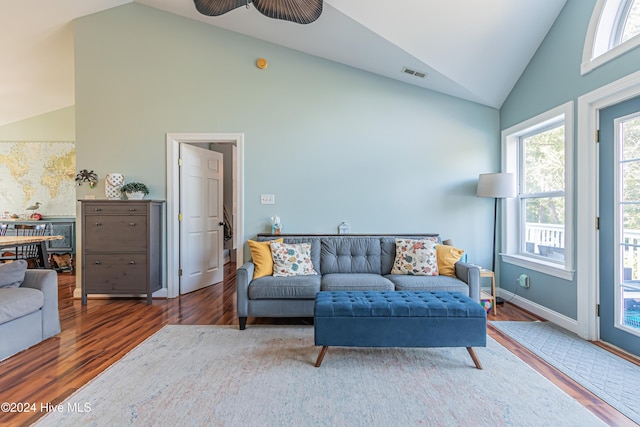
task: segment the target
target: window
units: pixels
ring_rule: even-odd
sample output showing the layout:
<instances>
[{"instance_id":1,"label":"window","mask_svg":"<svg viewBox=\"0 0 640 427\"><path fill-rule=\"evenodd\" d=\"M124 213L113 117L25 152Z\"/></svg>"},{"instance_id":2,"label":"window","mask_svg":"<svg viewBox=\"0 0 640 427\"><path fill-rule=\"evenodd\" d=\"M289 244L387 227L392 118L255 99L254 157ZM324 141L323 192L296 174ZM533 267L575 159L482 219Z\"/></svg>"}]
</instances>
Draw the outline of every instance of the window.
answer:
<instances>
[{"instance_id":1,"label":"window","mask_svg":"<svg viewBox=\"0 0 640 427\"><path fill-rule=\"evenodd\" d=\"M504 200L503 243L502 257L505 262L542 272L569 280L573 279L573 232L572 209L573 179L573 104L570 102L503 131L502 135L504 166L506 172L516 173L518 184L518 197Z\"/></svg>"},{"instance_id":2,"label":"window","mask_svg":"<svg viewBox=\"0 0 640 427\"><path fill-rule=\"evenodd\" d=\"M519 177L520 225L520 253L537 256L556 262L564 262L565 194L565 182L564 177L565 167L564 144L565 146L564 122L561 118L560 121L552 123L553 129L537 131L533 134L519 137L520 170Z\"/></svg>"},{"instance_id":3,"label":"window","mask_svg":"<svg viewBox=\"0 0 640 427\"><path fill-rule=\"evenodd\" d=\"M583 53L582 74L586 74L595 68L628 51L640 45L640 0L598 0L593 12L587 33Z\"/></svg>"}]
</instances>

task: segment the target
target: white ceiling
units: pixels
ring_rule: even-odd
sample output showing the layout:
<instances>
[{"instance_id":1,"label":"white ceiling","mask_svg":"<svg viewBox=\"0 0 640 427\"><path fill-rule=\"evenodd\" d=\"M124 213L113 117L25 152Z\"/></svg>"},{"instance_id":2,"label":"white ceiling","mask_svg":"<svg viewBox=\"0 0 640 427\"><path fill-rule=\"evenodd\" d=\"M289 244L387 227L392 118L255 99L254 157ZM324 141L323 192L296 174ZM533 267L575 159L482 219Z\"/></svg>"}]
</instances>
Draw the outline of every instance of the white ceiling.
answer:
<instances>
[{"instance_id":1,"label":"white ceiling","mask_svg":"<svg viewBox=\"0 0 640 427\"><path fill-rule=\"evenodd\" d=\"M74 104L74 80L72 19L128 3L135 2L231 30L377 74L493 107L499 108L518 79L567 0L393 0L325 0L323 14L315 23L304 25L270 19L260 14L253 8L241 7L220 17L208 17L198 14L190 0L0 0L0 126ZM403 66L429 74L423 79L402 73Z\"/></svg>"}]
</instances>

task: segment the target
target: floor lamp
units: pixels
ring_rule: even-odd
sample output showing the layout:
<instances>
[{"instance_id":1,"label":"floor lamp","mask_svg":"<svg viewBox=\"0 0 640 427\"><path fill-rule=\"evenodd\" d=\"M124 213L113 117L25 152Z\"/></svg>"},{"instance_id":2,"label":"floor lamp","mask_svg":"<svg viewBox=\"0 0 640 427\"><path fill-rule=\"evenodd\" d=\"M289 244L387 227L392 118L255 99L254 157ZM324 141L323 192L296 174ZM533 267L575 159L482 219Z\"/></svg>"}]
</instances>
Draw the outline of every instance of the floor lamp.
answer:
<instances>
[{"instance_id":1,"label":"floor lamp","mask_svg":"<svg viewBox=\"0 0 640 427\"><path fill-rule=\"evenodd\" d=\"M480 174L477 187L477 196L487 198L495 198L494 209L493 234L492 269L495 275L496 265L496 241L497 213L498 199L517 197L515 174L511 173L488 173L486 174ZM496 303L502 303L502 299L496 298Z\"/></svg>"}]
</instances>

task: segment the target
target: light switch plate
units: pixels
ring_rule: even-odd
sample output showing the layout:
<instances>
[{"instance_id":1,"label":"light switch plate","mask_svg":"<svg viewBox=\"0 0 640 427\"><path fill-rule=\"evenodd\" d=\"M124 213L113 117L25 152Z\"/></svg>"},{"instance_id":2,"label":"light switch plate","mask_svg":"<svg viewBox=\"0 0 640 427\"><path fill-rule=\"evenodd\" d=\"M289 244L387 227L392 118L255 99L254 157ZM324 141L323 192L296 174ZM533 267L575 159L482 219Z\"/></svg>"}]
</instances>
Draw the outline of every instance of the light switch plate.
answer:
<instances>
[{"instance_id":1,"label":"light switch plate","mask_svg":"<svg viewBox=\"0 0 640 427\"><path fill-rule=\"evenodd\" d=\"M262 194L260 197L260 204L264 205L268 204L272 205L275 204L275 198L274 194Z\"/></svg>"}]
</instances>

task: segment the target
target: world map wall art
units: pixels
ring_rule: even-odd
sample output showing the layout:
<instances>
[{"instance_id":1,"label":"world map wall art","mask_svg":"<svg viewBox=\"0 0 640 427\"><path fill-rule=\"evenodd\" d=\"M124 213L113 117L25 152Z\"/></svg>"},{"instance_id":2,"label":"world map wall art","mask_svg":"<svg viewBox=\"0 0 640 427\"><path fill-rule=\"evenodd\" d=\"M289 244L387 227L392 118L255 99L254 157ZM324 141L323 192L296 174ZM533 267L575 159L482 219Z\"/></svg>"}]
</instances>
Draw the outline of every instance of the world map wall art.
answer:
<instances>
[{"instance_id":1,"label":"world map wall art","mask_svg":"<svg viewBox=\"0 0 640 427\"><path fill-rule=\"evenodd\" d=\"M75 142L0 142L0 182L2 188L0 192L0 214L8 212L12 215L28 215L26 208L40 201L39 213L46 216L75 216L76 212L75 163L76 159Z\"/></svg>"}]
</instances>

